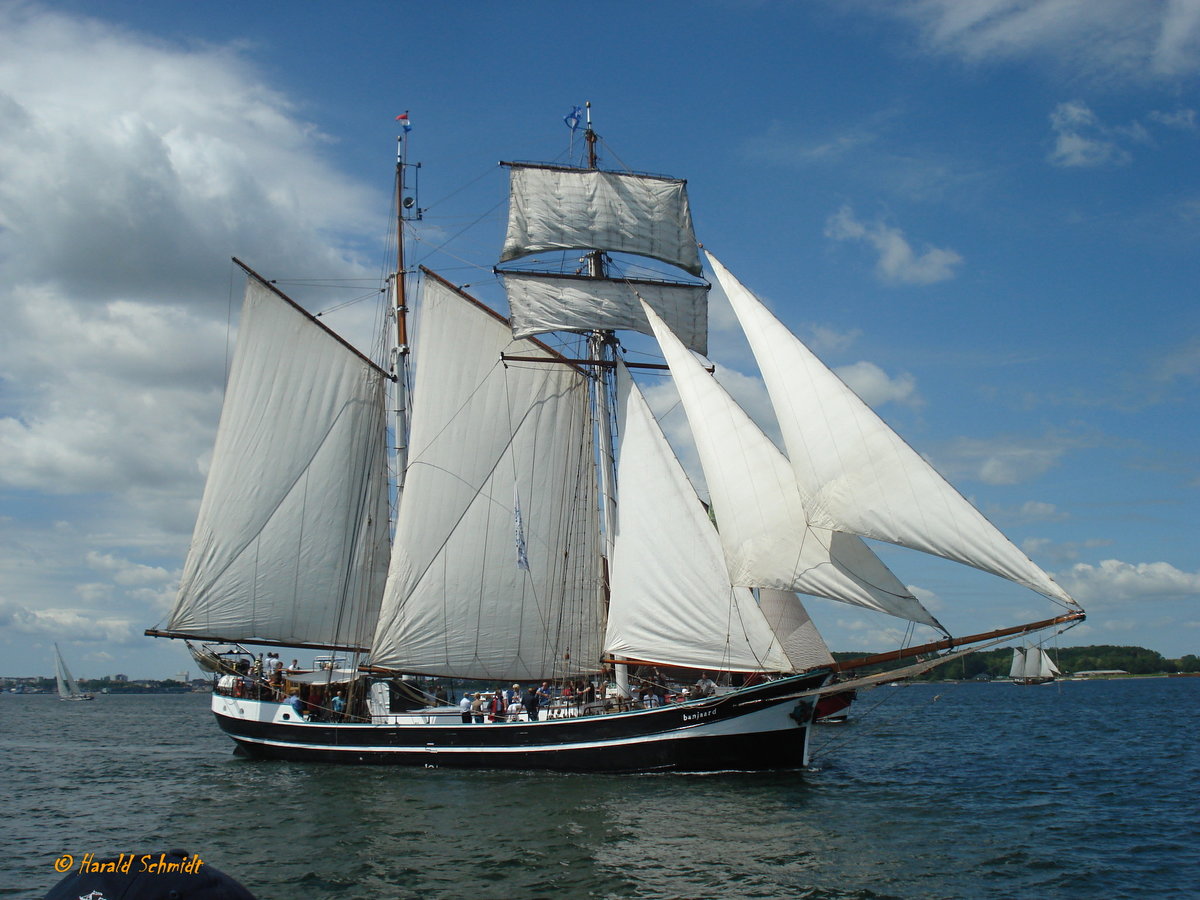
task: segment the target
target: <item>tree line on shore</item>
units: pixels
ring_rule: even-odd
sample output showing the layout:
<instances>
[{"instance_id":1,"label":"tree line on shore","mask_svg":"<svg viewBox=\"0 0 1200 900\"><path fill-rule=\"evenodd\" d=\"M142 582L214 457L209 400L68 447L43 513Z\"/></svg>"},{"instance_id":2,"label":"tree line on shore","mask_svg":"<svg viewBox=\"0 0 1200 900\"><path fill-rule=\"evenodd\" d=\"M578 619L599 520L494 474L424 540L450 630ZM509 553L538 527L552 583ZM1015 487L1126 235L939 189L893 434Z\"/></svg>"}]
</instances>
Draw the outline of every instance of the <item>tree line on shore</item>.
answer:
<instances>
[{"instance_id":1,"label":"tree line on shore","mask_svg":"<svg viewBox=\"0 0 1200 900\"><path fill-rule=\"evenodd\" d=\"M1121 671L1134 675L1147 675L1189 673L1200 673L1200 655L1188 654L1176 659L1166 658L1156 651L1134 646L1097 645L1059 648L1047 644L1045 648L1056 665L1065 674L1094 671ZM1011 646L972 653L918 676L917 680L965 679L1007 677L1011 667L1013 651ZM833 652L834 659L840 661L863 657L866 653Z\"/></svg>"}]
</instances>

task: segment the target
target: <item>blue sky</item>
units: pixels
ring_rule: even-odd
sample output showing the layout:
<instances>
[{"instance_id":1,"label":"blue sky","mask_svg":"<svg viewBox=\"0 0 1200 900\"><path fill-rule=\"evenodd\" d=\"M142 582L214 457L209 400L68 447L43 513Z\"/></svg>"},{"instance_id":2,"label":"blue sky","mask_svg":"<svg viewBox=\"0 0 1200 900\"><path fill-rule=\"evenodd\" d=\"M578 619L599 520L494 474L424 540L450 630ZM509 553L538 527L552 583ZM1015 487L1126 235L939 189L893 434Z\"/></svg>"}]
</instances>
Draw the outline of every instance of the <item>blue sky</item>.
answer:
<instances>
[{"instance_id":1,"label":"blue sky","mask_svg":"<svg viewBox=\"0 0 1200 900\"><path fill-rule=\"evenodd\" d=\"M505 186L498 159L555 159L568 149L563 113L590 99L608 164L687 177L699 238L995 522L1083 603L1090 618L1060 642L1139 644L1172 656L1200 652L1200 448L1196 392L1200 366L1199 0L931 0L890 2L521 4L108 3L0 3L0 432L0 674L49 674L56 639L79 675L160 676L194 666L181 645L140 636L165 616L182 566L218 413L232 308L239 303L230 255L278 279L377 277L385 253L396 113L410 110L425 221L419 260L492 299ZM1048 616L1047 605L992 578L884 548L884 559L956 633ZM717 297L712 352L725 382L760 416L766 409L753 365ZM887 650L899 636L891 621L865 623L818 603L813 611L834 649ZM295 288L313 308L331 307L364 291ZM352 333L359 304L343 315Z\"/></svg>"}]
</instances>

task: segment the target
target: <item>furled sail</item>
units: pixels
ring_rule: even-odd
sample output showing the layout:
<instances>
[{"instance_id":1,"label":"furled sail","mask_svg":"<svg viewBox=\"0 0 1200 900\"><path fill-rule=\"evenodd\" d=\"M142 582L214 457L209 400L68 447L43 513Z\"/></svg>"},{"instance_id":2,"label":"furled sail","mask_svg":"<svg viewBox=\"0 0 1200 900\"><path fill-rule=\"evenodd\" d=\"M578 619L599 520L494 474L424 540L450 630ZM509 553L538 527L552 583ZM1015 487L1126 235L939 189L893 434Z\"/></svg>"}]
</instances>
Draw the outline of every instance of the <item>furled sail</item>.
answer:
<instances>
[{"instance_id":1,"label":"furled sail","mask_svg":"<svg viewBox=\"0 0 1200 900\"><path fill-rule=\"evenodd\" d=\"M567 364L504 363L501 354L550 357L553 353L537 342L513 339L507 321L427 272L414 343L414 384L408 466L385 596L370 660L373 665L429 675L468 678L540 679L566 676L593 669L599 662L603 608L588 386L585 374Z\"/></svg>"},{"instance_id":2,"label":"furled sail","mask_svg":"<svg viewBox=\"0 0 1200 900\"><path fill-rule=\"evenodd\" d=\"M1072 598L986 519L927 462L909 446L711 255L706 254L742 325L761 370L781 427L787 451L812 522L833 529L902 545L969 565L1021 584L1065 605L1078 606Z\"/></svg>"},{"instance_id":3,"label":"furled sail","mask_svg":"<svg viewBox=\"0 0 1200 900\"><path fill-rule=\"evenodd\" d=\"M503 277L515 337L527 337L554 330L632 330L647 334L652 333L638 301L638 294L661 316L688 347L701 353L707 353L707 284L690 284L640 280L614 280L580 276L549 275L540 273L496 270Z\"/></svg>"},{"instance_id":4,"label":"furled sail","mask_svg":"<svg viewBox=\"0 0 1200 900\"><path fill-rule=\"evenodd\" d=\"M625 366L618 366L617 381L620 452L616 474L620 492L605 652L662 665L733 671L791 671L793 666L757 606L751 591L731 586L714 527Z\"/></svg>"},{"instance_id":5,"label":"furled sail","mask_svg":"<svg viewBox=\"0 0 1200 900\"><path fill-rule=\"evenodd\" d=\"M510 164L510 202L508 228L500 259L502 263L547 250L594 250L629 253L661 260L698 276L702 270L693 229L685 181L666 177L524 164Z\"/></svg>"},{"instance_id":6,"label":"furled sail","mask_svg":"<svg viewBox=\"0 0 1200 900\"><path fill-rule=\"evenodd\" d=\"M833 658L827 646L800 599L794 592L762 589L758 592L760 610L780 642L793 667L791 671L802 671L830 664Z\"/></svg>"},{"instance_id":7,"label":"furled sail","mask_svg":"<svg viewBox=\"0 0 1200 900\"><path fill-rule=\"evenodd\" d=\"M373 628L386 572L388 531L385 440L386 375L301 309L254 277L247 284L238 338L208 478L178 596L166 629L177 635L231 641L269 641L294 645L365 646Z\"/></svg>"},{"instance_id":8,"label":"furled sail","mask_svg":"<svg viewBox=\"0 0 1200 900\"><path fill-rule=\"evenodd\" d=\"M734 584L797 591L869 608L941 629L940 625L859 537L836 532L825 525L812 523L788 460L650 309L646 311L680 394L713 503L730 578Z\"/></svg>"}]
</instances>

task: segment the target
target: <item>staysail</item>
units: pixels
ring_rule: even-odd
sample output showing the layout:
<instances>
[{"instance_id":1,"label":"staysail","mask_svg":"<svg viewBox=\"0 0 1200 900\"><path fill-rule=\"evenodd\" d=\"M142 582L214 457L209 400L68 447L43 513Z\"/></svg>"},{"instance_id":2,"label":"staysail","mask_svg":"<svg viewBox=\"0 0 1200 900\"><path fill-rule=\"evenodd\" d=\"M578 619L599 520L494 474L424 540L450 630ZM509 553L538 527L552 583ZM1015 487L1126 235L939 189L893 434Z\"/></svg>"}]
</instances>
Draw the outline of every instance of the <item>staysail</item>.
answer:
<instances>
[{"instance_id":1,"label":"staysail","mask_svg":"<svg viewBox=\"0 0 1200 900\"><path fill-rule=\"evenodd\" d=\"M247 283L238 339L207 482L175 607L165 628L170 636L229 641L257 641L295 646L365 647L372 632L387 566L388 527L385 435L386 373L353 350L302 309L253 276Z\"/></svg>"},{"instance_id":2,"label":"staysail","mask_svg":"<svg viewBox=\"0 0 1200 900\"><path fill-rule=\"evenodd\" d=\"M758 592L759 598L759 609L779 640L784 651L792 664L792 671L804 671L833 663L833 657L803 604L794 592L762 589Z\"/></svg>"},{"instance_id":3,"label":"staysail","mask_svg":"<svg viewBox=\"0 0 1200 900\"><path fill-rule=\"evenodd\" d=\"M894 543L966 564L1025 586L1071 608L1078 608L1074 600L1010 541L900 437L724 268L711 254L706 254L747 336L767 386L782 431L787 453L812 521L830 529Z\"/></svg>"},{"instance_id":4,"label":"staysail","mask_svg":"<svg viewBox=\"0 0 1200 900\"><path fill-rule=\"evenodd\" d=\"M861 539L812 522L788 460L653 312L646 310L681 397L713 503L729 573L734 584L813 594L880 611L942 630L939 624Z\"/></svg>"},{"instance_id":5,"label":"staysail","mask_svg":"<svg viewBox=\"0 0 1200 900\"><path fill-rule=\"evenodd\" d=\"M608 626L605 652L655 664L730 671L791 671L793 667L748 589L731 587L716 531L626 367L617 366L618 432L621 438L617 477L620 488Z\"/></svg>"},{"instance_id":6,"label":"staysail","mask_svg":"<svg viewBox=\"0 0 1200 900\"><path fill-rule=\"evenodd\" d=\"M389 576L371 656L372 665L429 675L466 678L545 679L594 670L599 661L603 616L599 544L587 377L574 366L531 362L505 363L501 354L552 358L552 352L537 342L513 339L508 322L427 271L418 320L408 467Z\"/></svg>"}]
</instances>

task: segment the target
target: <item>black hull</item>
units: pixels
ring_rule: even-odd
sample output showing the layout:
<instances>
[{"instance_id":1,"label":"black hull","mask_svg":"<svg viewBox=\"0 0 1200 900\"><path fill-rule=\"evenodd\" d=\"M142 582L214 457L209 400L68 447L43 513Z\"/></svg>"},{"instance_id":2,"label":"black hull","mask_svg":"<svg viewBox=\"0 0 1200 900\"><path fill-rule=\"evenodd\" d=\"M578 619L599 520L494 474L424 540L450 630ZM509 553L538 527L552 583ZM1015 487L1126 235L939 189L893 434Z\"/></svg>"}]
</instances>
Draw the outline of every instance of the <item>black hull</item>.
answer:
<instances>
[{"instance_id":1,"label":"black hull","mask_svg":"<svg viewBox=\"0 0 1200 900\"><path fill-rule=\"evenodd\" d=\"M703 700L640 711L529 722L482 724L369 724L280 721L281 705L214 696L213 705L219 725L237 742L240 751L254 758L314 762L459 768L541 769L578 772L739 771L798 768L807 763L807 740L814 704L796 695L819 686L827 676L822 673L779 680Z\"/></svg>"}]
</instances>

